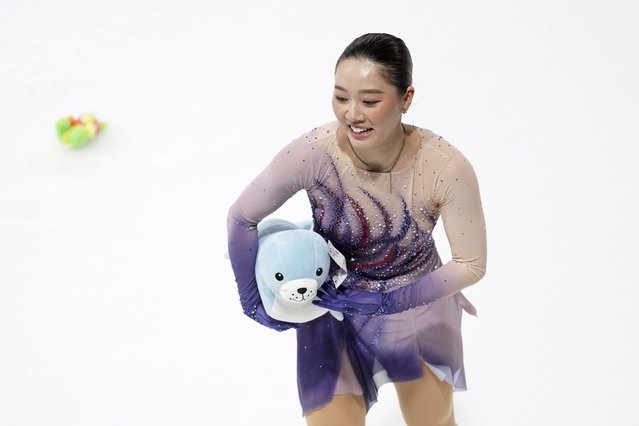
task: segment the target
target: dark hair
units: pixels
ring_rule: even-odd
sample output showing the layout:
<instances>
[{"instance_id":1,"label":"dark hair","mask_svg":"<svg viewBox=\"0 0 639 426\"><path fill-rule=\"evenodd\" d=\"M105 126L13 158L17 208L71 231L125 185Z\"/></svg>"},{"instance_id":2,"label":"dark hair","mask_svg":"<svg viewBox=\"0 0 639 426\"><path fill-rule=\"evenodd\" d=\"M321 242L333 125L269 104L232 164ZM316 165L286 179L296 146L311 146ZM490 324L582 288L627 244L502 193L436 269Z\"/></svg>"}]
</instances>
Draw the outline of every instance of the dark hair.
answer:
<instances>
[{"instance_id":1,"label":"dark hair","mask_svg":"<svg viewBox=\"0 0 639 426\"><path fill-rule=\"evenodd\" d=\"M396 87L400 94L405 93L408 87L412 85L412 59L409 51L403 40L390 34L382 33L367 33L357 38L350 43L343 52L337 61L336 65L336 69L342 60L351 58L369 60L378 65L381 76L390 84Z\"/></svg>"}]
</instances>

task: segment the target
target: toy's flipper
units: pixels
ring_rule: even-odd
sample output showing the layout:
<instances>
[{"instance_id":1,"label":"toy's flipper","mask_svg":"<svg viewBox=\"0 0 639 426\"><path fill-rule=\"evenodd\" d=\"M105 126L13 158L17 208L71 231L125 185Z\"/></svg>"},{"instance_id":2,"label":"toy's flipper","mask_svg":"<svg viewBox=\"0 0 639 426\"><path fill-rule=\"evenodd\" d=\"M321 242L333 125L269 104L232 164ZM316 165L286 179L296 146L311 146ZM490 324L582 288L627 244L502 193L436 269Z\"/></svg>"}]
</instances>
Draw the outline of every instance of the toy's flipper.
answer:
<instances>
[{"instance_id":1,"label":"toy's flipper","mask_svg":"<svg viewBox=\"0 0 639 426\"><path fill-rule=\"evenodd\" d=\"M333 317L339 321L342 321L344 317L343 318L343 313L339 312L340 311L335 311L329 310L329 312Z\"/></svg>"}]
</instances>

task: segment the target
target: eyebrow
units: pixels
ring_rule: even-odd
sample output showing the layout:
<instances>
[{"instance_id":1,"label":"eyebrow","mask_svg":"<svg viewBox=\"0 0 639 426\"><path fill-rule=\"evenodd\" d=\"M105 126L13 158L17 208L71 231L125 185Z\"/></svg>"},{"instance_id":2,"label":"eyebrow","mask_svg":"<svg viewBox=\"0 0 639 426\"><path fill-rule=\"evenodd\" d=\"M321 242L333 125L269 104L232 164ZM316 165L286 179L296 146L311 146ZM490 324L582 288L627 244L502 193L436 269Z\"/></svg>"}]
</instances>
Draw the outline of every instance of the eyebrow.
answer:
<instances>
[{"instance_id":1,"label":"eyebrow","mask_svg":"<svg viewBox=\"0 0 639 426\"><path fill-rule=\"evenodd\" d=\"M381 90L375 89L364 89L366 90L361 90L360 93L365 94L385 94L385 92ZM347 90L342 87L338 85L335 85L334 87L335 89L347 92Z\"/></svg>"}]
</instances>

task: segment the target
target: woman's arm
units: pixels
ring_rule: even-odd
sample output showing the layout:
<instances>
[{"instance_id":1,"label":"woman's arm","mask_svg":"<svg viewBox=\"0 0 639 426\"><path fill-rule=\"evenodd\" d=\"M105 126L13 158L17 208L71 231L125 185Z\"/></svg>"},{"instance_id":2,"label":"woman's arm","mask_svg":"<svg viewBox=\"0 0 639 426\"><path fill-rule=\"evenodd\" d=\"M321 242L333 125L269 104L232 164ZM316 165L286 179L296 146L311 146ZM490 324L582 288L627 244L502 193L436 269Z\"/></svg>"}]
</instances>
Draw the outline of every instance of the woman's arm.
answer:
<instances>
[{"instance_id":1,"label":"woman's arm","mask_svg":"<svg viewBox=\"0 0 639 426\"><path fill-rule=\"evenodd\" d=\"M241 305L245 314L261 324L280 331L296 325L275 320L267 315L261 301L255 277L255 264L258 245L257 224L265 217L279 208L287 200L300 190L308 187L313 181L314 165L312 159L313 152L306 140L299 138L282 149L265 169L248 185L229 209L227 222L228 236L228 252L237 285Z\"/></svg>"},{"instance_id":2,"label":"woman's arm","mask_svg":"<svg viewBox=\"0 0 639 426\"><path fill-rule=\"evenodd\" d=\"M428 304L440 299L451 296L480 280L485 275L487 252L485 222L477 179L472 166L462 154L457 152L440 169L431 193L427 194L439 208L453 257L449 262L410 284L385 293L347 289L331 290L320 299L316 304L325 308L353 314L387 314L403 311L421 305Z\"/></svg>"}]
</instances>

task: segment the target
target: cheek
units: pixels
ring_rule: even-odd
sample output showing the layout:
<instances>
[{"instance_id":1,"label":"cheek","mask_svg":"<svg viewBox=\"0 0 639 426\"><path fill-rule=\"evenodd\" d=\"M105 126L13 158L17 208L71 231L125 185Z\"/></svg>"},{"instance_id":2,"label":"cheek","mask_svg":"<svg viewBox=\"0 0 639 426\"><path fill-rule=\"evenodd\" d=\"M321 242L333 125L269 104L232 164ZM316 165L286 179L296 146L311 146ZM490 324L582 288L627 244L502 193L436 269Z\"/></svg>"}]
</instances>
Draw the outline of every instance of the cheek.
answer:
<instances>
[{"instance_id":1,"label":"cheek","mask_svg":"<svg viewBox=\"0 0 639 426\"><path fill-rule=\"evenodd\" d=\"M371 124L378 125L383 125L388 118L388 111L382 108L377 108L373 111L369 111L368 118L371 123Z\"/></svg>"},{"instance_id":2,"label":"cheek","mask_svg":"<svg viewBox=\"0 0 639 426\"><path fill-rule=\"evenodd\" d=\"M396 118L397 114L396 109L391 105L384 105L383 107L375 109L375 111L369 114L369 119L377 124L383 124L387 121L393 122ZM400 118L402 113L399 113Z\"/></svg>"},{"instance_id":3,"label":"cheek","mask_svg":"<svg viewBox=\"0 0 639 426\"><path fill-rule=\"evenodd\" d=\"M332 106L334 114L338 119L342 119L343 115L343 106L334 100L333 99Z\"/></svg>"}]
</instances>

